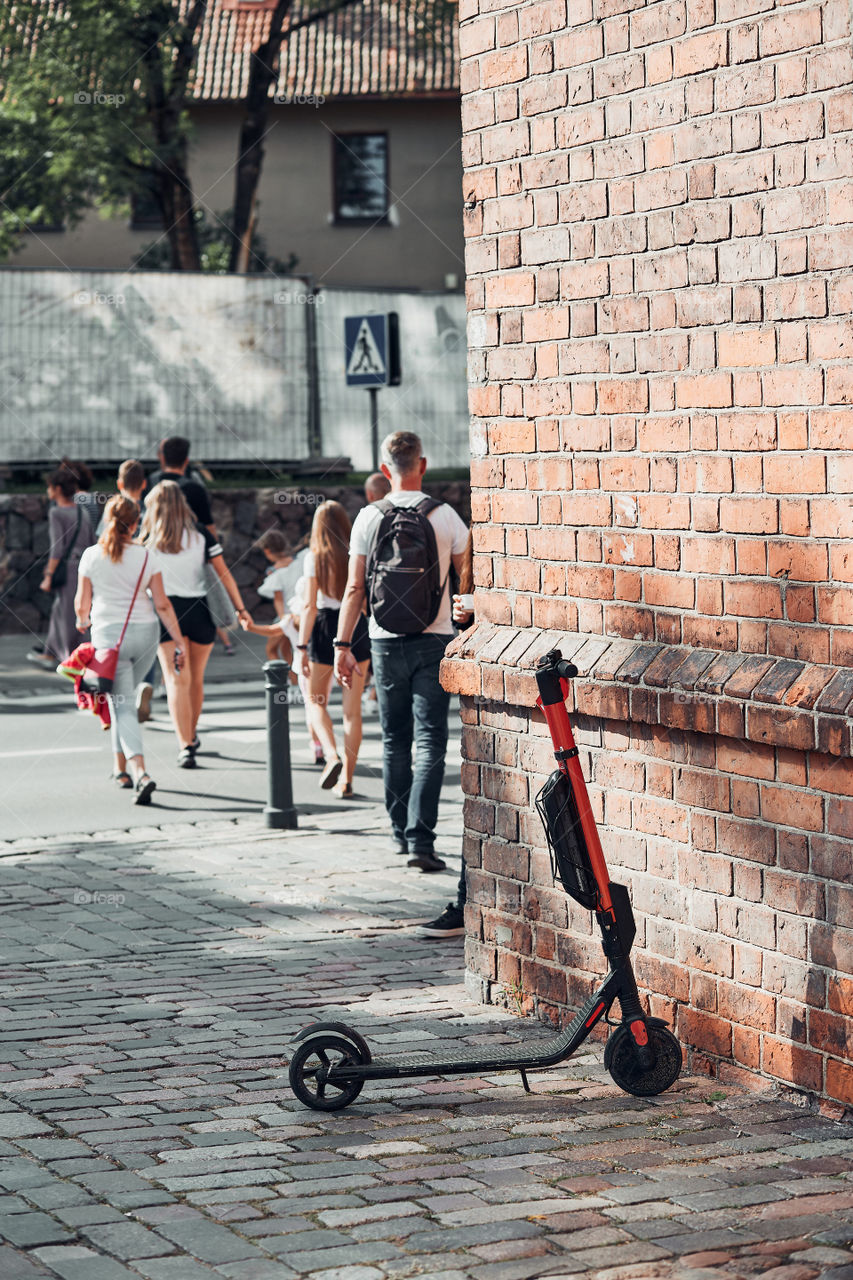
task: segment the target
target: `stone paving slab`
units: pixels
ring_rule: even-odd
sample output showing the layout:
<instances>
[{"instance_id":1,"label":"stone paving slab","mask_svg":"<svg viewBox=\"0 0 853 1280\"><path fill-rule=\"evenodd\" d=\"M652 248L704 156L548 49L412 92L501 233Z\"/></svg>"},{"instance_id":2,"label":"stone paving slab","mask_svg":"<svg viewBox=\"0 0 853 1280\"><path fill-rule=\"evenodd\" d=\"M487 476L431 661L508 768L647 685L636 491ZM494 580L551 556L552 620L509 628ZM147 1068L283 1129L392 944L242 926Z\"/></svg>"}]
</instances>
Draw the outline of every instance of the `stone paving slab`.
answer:
<instances>
[{"instance_id":1,"label":"stone paving slab","mask_svg":"<svg viewBox=\"0 0 853 1280\"><path fill-rule=\"evenodd\" d=\"M417 1043L491 1045L548 1039L549 1029L473 1003L465 993L461 942L421 940L411 925L438 912L453 892L456 865L443 877L423 877L386 851L381 813L375 808L283 835L246 822L83 839L63 846L4 850L0 870L6 928L0 945L0 1280L294 1280L526 1280L529 1276L610 1280L800 1280L853 1278L853 1128L777 1097L684 1075L668 1094L645 1100L622 1095L603 1071L600 1044L589 1044L563 1068L531 1076L531 1095L510 1074L374 1083L343 1113L323 1114L303 1109L288 1090L286 1063L296 1031L319 1018L347 1020L378 1050L401 1053ZM445 847L458 847L456 811L444 823Z\"/></svg>"}]
</instances>

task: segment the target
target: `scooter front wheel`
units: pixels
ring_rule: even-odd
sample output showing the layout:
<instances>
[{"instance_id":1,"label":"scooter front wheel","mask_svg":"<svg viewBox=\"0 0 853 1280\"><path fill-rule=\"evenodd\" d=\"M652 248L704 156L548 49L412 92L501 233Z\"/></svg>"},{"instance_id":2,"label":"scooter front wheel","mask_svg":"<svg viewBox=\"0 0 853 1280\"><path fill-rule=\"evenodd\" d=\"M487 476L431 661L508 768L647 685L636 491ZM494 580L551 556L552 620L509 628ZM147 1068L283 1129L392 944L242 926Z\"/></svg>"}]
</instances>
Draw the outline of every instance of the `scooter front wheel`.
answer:
<instances>
[{"instance_id":1,"label":"scooter front wheel","mask_svg":"<svg viewBox=\"0 0 853 1280\"><path fill-rule=\"evenodd\" d=\"M289 1082L294 1094L301 1103L314 1110L331 1111L345 1108L359 1095L363 1086L362 1080L333 1081L328 1075L337 1067L361 1064L365 1060L356 1044L340 1035L324 1034L312 1036L304 1041L295 1052L289 1067Z\"/></svg>"},{"instance_id":2,"label":"scooter front wheel","mask_svg":"<svg viewBox=\"0 0 853 1280\"><path fill-rule=\"evenodd\" d=\"M678 1077L682 1066L682 1053L680 1044L668 1027L650 1022L648 1026L649 1043L655 1054L655 1064L649 1068L643 1067L637 1060L636 1044L629 1028L624 1025L619 1026L609 1038L605 1047L604 1064L617 1086L625 1092L642 1097L660 1094L672 1086Z\"/></svg>"}]
</instances>

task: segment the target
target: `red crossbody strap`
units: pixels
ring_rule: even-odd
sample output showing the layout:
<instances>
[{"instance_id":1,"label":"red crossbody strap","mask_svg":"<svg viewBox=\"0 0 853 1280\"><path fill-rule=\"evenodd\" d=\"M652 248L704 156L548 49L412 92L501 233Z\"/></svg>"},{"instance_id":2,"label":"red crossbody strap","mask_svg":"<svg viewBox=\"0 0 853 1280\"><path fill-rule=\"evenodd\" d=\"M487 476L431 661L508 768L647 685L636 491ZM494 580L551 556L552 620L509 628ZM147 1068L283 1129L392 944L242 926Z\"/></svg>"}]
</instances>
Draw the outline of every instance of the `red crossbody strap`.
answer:
<instances>
[{"instance_id":1,"label":"red crossbody strap","mask_svg":"<svg viewBox=\"0 0 853 1280\"><path fill-rule=\"evenodd\" d=\"M142 568L139 575L128 612L116 648L116 652L120 649L132 612L147 564L148 554L146 549Z\"/></svg>"}]
</instances>

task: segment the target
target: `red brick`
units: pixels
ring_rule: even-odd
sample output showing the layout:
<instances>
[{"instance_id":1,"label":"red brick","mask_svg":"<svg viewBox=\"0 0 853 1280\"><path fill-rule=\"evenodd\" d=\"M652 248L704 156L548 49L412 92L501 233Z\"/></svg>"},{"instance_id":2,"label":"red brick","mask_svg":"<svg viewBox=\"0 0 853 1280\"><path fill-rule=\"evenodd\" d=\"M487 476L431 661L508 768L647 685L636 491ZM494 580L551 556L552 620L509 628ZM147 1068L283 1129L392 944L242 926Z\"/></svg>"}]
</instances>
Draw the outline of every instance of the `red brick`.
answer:
<instances>
[{"instance_id":1,"label":"red brick","mask_svg":"<svg viewBox=\"0 0 853 1280\"><path fill-rule=\"evenodd\" d=\"M847 1106L853 1106L853 1068L847 1064L828 1058L826 1065L826 1092L828 1096Z\"/></svg>"},{"instance_id":2,"label":"red brick","mask_svg":"<svg viewBox=\"0 0 853 1280\"><path fill-rule=\"evenodd\" d=\"M766 785L761 788L761 803L762 815L767 822L781 825L785 825L802 830L822 831L824 818L823 811L824 802L821 797L800 791Z\"/></svg>"},{"instance_id":3,"label":"red brick","mask_svg":"<svg viewBox=\"0 0 853 1280\"><path fill-rule=\"evenodd\" d=\"M802 1089L816 1091L822 1089L822 1059L820 1055L787 1043L774 1037L764 1036L763 1066L766 1073L796 1085ZM800 1199L797 1212L803 1212L804 1202Z\"/></svg>"},{"instance_id":4,"label":"red brick","mask_svg":"<svg viewBox=\"0 0 853 1280\"><path fill-rule=\"evenodd\" d=\"M510 306L522 306L532 304L535 294L535 278L532 273L518 272L506 275L490 277L486 282L486 299L488 307L495 308Z\"/></svg>"},{"instance_id":5,"label":"red brick","mask_svg":"<svg viewBox=\"0 0 853 1280\"><path fill-rule=\"evenodd\" d=\"M725 602L726 612L738 616L768 618L779 618L783 617L781 590L777 583L753 583L734 580L725 582Z\"/></svg>"},{"instance_id":6,"label":"red brick","mask_svg":"<svg viewBox=\"0 0 853 1280\"><path fill-rule=\"evenodd\" d=\"M690 502L687 497L656 494L644 494L639 497L639 511L641 524L648 528L688 529L690 525Z\"/></svg>"},{"instance_id":7,"label":"red brick","mask_svg":"<svg viewBox=\"0 0 853 1280\"><path fill-rule=\"evenodd\" d=\"M677 42L674 47L673 73L676 78L692 75L725 65L727 46L725 31L712 31Z\"/></svg>"},{"instance_id":8,"label":"red brick","mask_svg":"<svg viewBox=\"0 0 853 1280\"><path fill-rule=\"evenodd\" d=\"M720 515L722 528L728 531L752 533L776 533L778 528L778 505L775 500L768 498L731 498L723 497L720 501Z\"/></svg>"},{"instance_id":9,"label":"red brick","mask_svg":"<svg viewBox=\"0 0 853 1280\"><path fill-rule=\"evenodd\" d=\"M647 603L653 605L662 605L672 608L693 608L695 597L695 583L692 578L685 576L677 576L666 573L644 573L643 578L644 597Z\"/></svg>"},{"instance_id":10,"label":"red brick","mask_svg":"<svg viewBox=\"0 0 853 1280\"><path fill-rule=\"evenodd\" d=\"M830 410L814 410L810 417L810 443L812 448L830 450L853 447L853 410L834 409Z\"/></svg>"},{"instance_id":11,"label":"red brick","mask_svg":"<svg viewBox=\"0 0 853 1280\"><path fill-rule=\"evenodd\" d=\"M500 522L509 523L535 524L538 517L538 500L534 494L523 492L500 491L494 494L492 501L492 513L495 520Z\"/></svg>"},{"instance_id":12,"label":"red brick","mask_svg":"<svg viewBox=\"0 0 853 1280\"><path fill-rule=\"evenodd\" d=\"M678 1027L679 1036L689 1045L724 1058L731 1057L732 1024L715 1015L681 1006L679 1010Z\"/></svg>"},{"instance_id":13,"label":"red brick","mask_svg":"<svg viewBox=\"0 0 853 1280\"><path fill-rule=\"evenodd\" d=\"M832 756L815 754L810 757L809 772L809 784L813 789L845 796L853 796L853 761Z\"/></svg>"},{"instance_id":14,"label":"red brick","mask_svg":"<svg viewBox=\"0 0 853 1280\"><path fill-rule=\"evenodd\" d=\"M773 1031L775 1027L776 999L766 992L745 990L743 985L720 981L718 988L718 1011L721 1017L733 1023L740 1023L762 1031Z\"/></svg>"},{"instance_id":15,"label":"red brick","mask_svg":"<svg viewBox=\"0 0 853 1280\"><path fill-rule=\"evenodd\" d=\"M775 578L784 577L787 581L812 582L822 582L828 579L828 548L816 542L798 541L770 542L768 546L768 574Z\"/></svg>"},{"instance_id":16,"label":"red brick","mask_svg":"<svg viewBox=\"0 0 853 1280\"><path fill-rule=\"evenodd\" d=\"M768 493L805 493L814 492L823 493L826 489L826 460L822 457L807 454L796 459L796 464L792 466L793 459L789 456L783 455L765 458L764 466L765 483Z\"/></svg>"},{"instance_id":17,"label":"red brick","mask_svg":"<svg viewBox=\"0 0 853 1280\"><path fill-rule=\"evenodd\" d=\"M821 15L819 6L808 10L788 11L776 17L764 20L759 27L759 46L762 57L788 52L797 49L821 44Z\"/></svg>"},{"instance_id":18,"label":"red brick","mask_svg":"<svg viewBox=\"0 0 853 1280\"><path fill-rule=\"evenodd\" d=\"M752 368L773 363L776 355L776 335L773 329L746 329L735 331L720 331L718 335L718 360L720 365L726 367L747 367Z\"/></svg>"},{"instance_id":19,"label":"red brick","mask_svg":"<svg viewBox=\"0 0 853 1280\"><path fill-rule=\"evenodd\" d=\"M729 373L712 373L714 374L682 375L676 380L676 400L679 408L709 408L732 406L732 379Z\"/></svg>"}]
</instances>

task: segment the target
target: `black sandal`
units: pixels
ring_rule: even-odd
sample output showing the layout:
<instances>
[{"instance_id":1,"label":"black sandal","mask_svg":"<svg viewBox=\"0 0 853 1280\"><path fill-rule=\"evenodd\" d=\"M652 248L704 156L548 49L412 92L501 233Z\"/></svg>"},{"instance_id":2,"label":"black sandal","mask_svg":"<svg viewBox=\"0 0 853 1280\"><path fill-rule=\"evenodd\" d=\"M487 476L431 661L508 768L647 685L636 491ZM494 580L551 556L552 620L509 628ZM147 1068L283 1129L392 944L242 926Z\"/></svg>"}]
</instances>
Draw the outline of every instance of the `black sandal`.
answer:
<instances>
[{"instance_id":1,"label":"black sandal","mask_svg":"<svg viewBox=\"0 0 853 1280\"><path fill-rule=\"evenodd\" d=\"M116 771L111 776L112 779L120 789L132 789L134 784L130 775L127 771Z\"/></svg>"},{"instance_id":2,"label":"black sandal","mask_svg":"<svg viewBox=\"0 0 853 1280\"><path fill-rule=\"evenodd\" d=\"M137 805L142 805L146 806L150 804L151 796L156 787L156 783L151 779L147 773L143 773L136 782L136 795L134 803Z\"/></svg>"}]
</instances>

